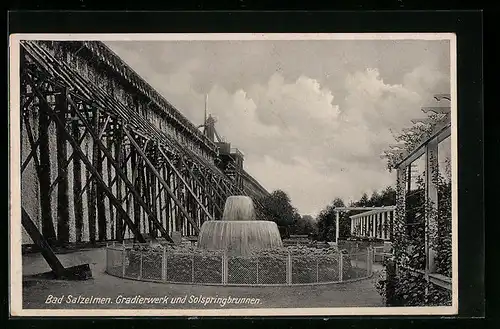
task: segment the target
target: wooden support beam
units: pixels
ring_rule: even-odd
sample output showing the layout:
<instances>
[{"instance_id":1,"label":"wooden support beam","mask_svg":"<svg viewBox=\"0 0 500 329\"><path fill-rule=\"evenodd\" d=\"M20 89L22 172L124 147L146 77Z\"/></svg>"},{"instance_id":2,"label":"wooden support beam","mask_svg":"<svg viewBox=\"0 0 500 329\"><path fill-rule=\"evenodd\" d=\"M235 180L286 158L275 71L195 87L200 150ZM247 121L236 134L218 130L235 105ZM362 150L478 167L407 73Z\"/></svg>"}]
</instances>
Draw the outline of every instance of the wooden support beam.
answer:
<instances>
[{"instance_id":1,"label":"wooden support beam","mask_svg":"<svg viewBox=\"0 0 500 329\"><path fill-rule=\"evenodd\" d=\"M69 166L73 160L76 155L76 154L73 150L72 153L70 157L58 167L59 170L59 174L57 178L52 183L47 193L52 193L53 189L57 186L59 182L67 176L67 170ZM79 138L78 143L78 145L82 145L81 144L85 138L85 133L85 129L83 135ZM86 184L84 189L83 189L78 193L77 197L80 198L86 189L87 188L87 184ZM76 123L76 129L80 128L79 127ZM89 183L91 180L90 178Z\"/></svg>"},{"instance_id":2,"label":"wooden support beam","mask_svg":"<svg viewBox=\"0 0 500 329\"><path fill-rule=\"evenodd\" d=\"M38 159L37 153L37 149L40 145L40 139L39 139L35 142L30 122L29 123L29 118L25 115L23 115L23 117L27 134L27 135L31 150L28 156L24 162L23 163L21 169L21 174L22 174L30 161L33 156L33 158L35 163L35 167L37 171L40 167L40 163Z\"/></svg>"},{"instance_id":3,"label":"wooden support beam","mask_svg":"<svg viewBox=\"0 0 500 329\"><path fill-rule=\"evenodd\" d=\"M406 220L404 216L406 209L406 185L407 175L406 171L409 169L406 167L400 167L396 169L397 173L396 192L396 208L395 212L396 215L393 221L393 225L398 225L398 231L401 232L401 227L405 224Z\"/></svg>"},{"instance_id":4,"label":"wooden support beam","mask_svg":"<svg viewBox=\"0 0 500 329\"><path fill-rule=\"evenodd\" d=\"M199 179L197 177L193 172L192 168L189 167L187 163L185 163L184 159L181 157L180 159L182 164L186 167L190 175L200 187L203 187L206 194L205 195L210 198L210 200L221 213L222 213L222 211L217 203L212 197L209 192L207 188L206 190L206 185L201 183ZM209 219L212 218L211 214L207 209L208 213L205 212L205 213ZM206 208L205 204L203 208Z\"/></svg>"},{"instance_id":5,"label":"wooden support beam","mask_svg":"<svg viewBox=\"0 0 500 329\"><path fill-rule=\"evenodd\" d=\"M40 250L42 255L52 270L57 276L62 277L65 273L65 269L57 257L54 253L49 244L33 222L26 210L22 207L21 209L22 213L22 219L21 217L22 224L26 231L37 246Z\"/></svg>"},{"instance_id":6,"label":"wooden support beam","mask_svg":"<svg viewBox=\"0 0 500 329\"><path fill-rule=\"evenodd\" d=\"M57 199L57 212L58 216L57 225L57 234L58 242L64 244L69 243L69 207L68 184L67 165L66 167L67 157L67 145L64 133L59 125L56 131L57 156L58 172L60 179L58 184ZM56 96L56 102L55 111L62 122L66 122L66 114L68 107L66 100L66 90Z\"/></svg>"},{"instance_id":7,"label":"wooden support beam","mask_svg":"<svg viewBox=\"0 0 500 329\"><path fill-rule=\"evenodd\" d=\"M449 114L451 110L451 107L423 107L421 109L423 113L433 112L437 114Z\"/></svg>"},{"instance_id":8,"label":"wooden support beam","mask_svg":"<svg viewBox=\"0 0 500 329\"><path fill-rule=\"evenodd\" d=\"M73 149L77 151L81 159L84 163L86 167L90 172L94 174L95 178L103 187L108 197L117 210L120 211L125 220L128 222L130 227L132 223L127 213L123 209L119 202L112 193L107 187L104 181L97 171L93 166L91 162L82 150L70 133L62 129L68 141L72 145ZM41 108L43 108L47 115L50 115L56 124L61 127L65 127L64 123L55 115L48 106L46 106ZM142 236L140 232L132 230L140 242L145 242L145 240ZM36 88L34 88L37 93L41 95L40 91ZM89 132L92 133L92 130L89 129ZM43 195L43 189L40 194ZM80 114L78 113L75 108L76 113Z\"/></svg>"},{"instance_id":9,"label":"wooden support beam","mask_svg":"<svg viewBox=\"0 0 500 329\"><path fill-rule=\"evenodd\" d=\"M97 137L97 134L90 129L89 128L89 133L92 137L94 142L100 149L111 163L124 182L130 190L134 196L134 199L138 201L140 206L142 207L147 214L149 219L153 221L162 234L167 240L171 241L171 238L155 217L148 208L142 199L140 195L135 189L133 185L123 173L120 168L120 165L113 158L111 154ZM83 124L87 127L89 127L89 124L83 116L76 110L75 112L79 117ZM68 100L71 106L75 107L74 103L68 95ZM139 147L139 151L142 152L142 151ZM124 130L127 134L126 130Z\"/></svg>"},{"instance_id":10,"label":"wooden support beam","mask_svg":"<svg viewBox=\"0 0 500 329\"><path fill-rule=\"evenodd\" d=\"M115 156L121 167L126 171L126 163L129 161L123 161L122 144L123 140L122 135L122 130L123 126L117 124L117 127L115 129L115 138L114 142L115 146ZM116 217L116 235L117 239L121 242L125 229L123 223L123 218L121 217L119 212L117 212ZM112 180L115 181L116 179L116 191L117 191L116 195L118 200L120 200L120 205L122 198L122 191L121 180L117 179L118 175L115 169L115 178ZM114 185L111 183L111 187Z\"/></svg>"},{"instance_id":11,"label":"wooden support beam","mask_svg":"<svg viewBox=\"0 0 500 329\"><path fill-rule=\"evenodd\" d=\"M50 122L48 114L43 111L39 111L39 130L38 134L40 143L40 167L38 173L40 192L41 217L42 219L42 234L47 240L49 244L56 242L56 235L52 216L51 195L46 193L50 187L51 171L50 151L48 129ZM49 110L49 106L46 102L44 96L40 94L38 98L42 100L41 109Z\"/></svg>"},{"instance_id":12,"label":"wooden support beam","mask_svg":"<svg viewBox=\"0 0 500 329\"><path fill-rule=\"evenodd\" d=\"M394 164L395 167L406 167L408 166L422 155L425 153L425 145L431 141L431 140L436 139L438 143L448 138L451 134L451 123L450 118L451 117L447 116L439 123L434 127L433 131L425 136L423 136L419 144L409 152L402 154L401 160Z\"/></svg>"},{"instance_id":13,"label":"wooden support beam","mask_svg":"<svg viewBox=\"0 0 500 329\"><path fill-rule=\"evenodd\" d=\"M438 163L438 144L436 140L433 140L426 145L426 168L425 172L426 176L425 185L426 201L427 205L426 210L426 230L425 239L426 261L426 272L427 274L435 272L435 251L432 247L432 239L434 239L435 230L437 229L438 193L439 161Z\"/></svg>"},{"instance_id":14,"label":"wooden support beam","mask_svg":"<svg viewBox=\"0 0 500 329\"><path fill-rule=\"evenodd\" d=\"M109 207L109 219L110 235L110 239L114 240L116 238L115 233L115 218L114 211L113 207ZM111 164L108 160L107 163L107 169L108 186L111 191L113 191L113 187L111 183L112 181L112 175L113 169ZM109 150L113 150L113 141L111 138L107 138L106 143L107 141L107 147ZM112 129L111 126L110 129Z\"/></svg>"},{"instance_id":15,"label":"wooden support beam","mask_svg":"<svg viewBox=\"0 0 500 329\"><path fill-rule=\"evenodd\" d=\"M181 202L177 199L167 183L161 176L153 165L149 160L130 133L124 128L124 132L127 137L136 150L142 157L145 162L159 180L163 186L170 195L173 200L177 206L183 214L191 223L195 228L198 234L199 228L183 206ZM166 156L160 148L157 148L165 159L166 159ZM172 170L176 171L176 169L172 167ZM178 171L176 175L179 175Z\"/></svg>"},{"instance_id":16,"label":"wooden support beam","mask_svg":"<svg viewBox=\"0 0 500 329\"><path fill-rule=\"evenodd\" d=\"M414 124L431 124L435 122L435 119L433 118L428 117L428 118L413 119L410 121Z\"/></svg>"},{"instance_id":17,"label":"wooden support beam","mask_svg":"<svg viewBox=\"0 0 500 329\"><path fill-rule=\"evenodd\" d=\"M97 201L98 197L97 184L96 182L92 180L92 174L88 181L89 190L88 197L88 202L89 212L88 219L89 235L89 239L91 243L95 243L97 239L96 238L96 227L98 217L97 210ZM97 144L93 138L92 143L92 166L95 170L97 175L102 178L102 171L98 164L100 161L99 152L99 148ZM93 130L98 132L99 126L98 128L99 114L96 110L92 114L92 126L87 126L89 133ZM78 110L75 105L74 108L75 112L78 113Z\"/></svg>"},{"instance_id":18,"label":"wooden support beam","mask_svg":"<svg viewBox=\"0 0 500 329\"><path fill-rule=\"evenodd\" d=\"M442 93L440 94L438 94L434 95L434 97L437 101L441 101L443 99L447 99L445 100L451 101L451 96L450 94Z\"/></svg>"},{"instance_id":19,"label":"wooden support beam","mask_svg":"<svg viewBox=\"0 0 500 329\"><path fill-rule=\"evenodd\" d=\"M83 204L81 198L77 197L82 189L81 164L80 158L74 149L72 154L73 158L73 187L74 205L75 227L75 238L76 242L82 241L83 229ZM81 145L80 129L77 121L75 119L72 123L72 133L74 137L78 140L78 145ZM85 133L82 135L85 136Z\"/></svg>"}]
</instances>

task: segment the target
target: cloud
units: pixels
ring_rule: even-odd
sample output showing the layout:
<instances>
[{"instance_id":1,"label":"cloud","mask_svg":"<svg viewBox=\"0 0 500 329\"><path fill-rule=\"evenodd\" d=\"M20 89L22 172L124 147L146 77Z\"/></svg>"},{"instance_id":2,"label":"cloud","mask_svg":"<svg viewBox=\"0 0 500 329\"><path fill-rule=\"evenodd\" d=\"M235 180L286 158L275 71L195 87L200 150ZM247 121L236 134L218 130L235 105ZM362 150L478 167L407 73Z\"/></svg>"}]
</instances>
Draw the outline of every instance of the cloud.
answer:
<instances>
[{"instance_id":1,"label":"cloud","mask_svg":"<svg viewBox=\"0 0 500 329\"><path fill-rule=\"evenodd\" d=\"M266 55L267 44L253 48L247 44L236 47L222 43L217 46L196 45L196 52L181 52L187 45L160 47L160 60L155 53L159 48L153 45L145 55L150 59L140 61L133 49L121 49L120 53L131 60L129 64L186 116L197 125L203 121L205 93L208 93L208 111L217 119L216 128L233 146L241 149L245 155L245 169L269 189L282 189L289 194L294 205L303 214L316 214L337 196L347 201L394 183L394 174L387 171L385 160L379 158L382 151L395 142L391 132L410 126L412 119L424 116L420 110L422 106L433 105L432 94L449 92L449 76L442 64L444 55L436 62L431 55L438 51L426 52L426 56L417 56L417 46L399 61L400 52L396 48L392 54L377 53L377 61L363 55L361 43L356 43L352 54L347 46L343 54L344 61L342 65L318 44L314 44L315 52L299 53L303 46L291 51L273 45L271 55ZM380 72L388 72L386 81ZM327 75L329 79L323 79L320 75ZM405 69L394 68L398 65Z\"/></svg>"}]
</instances>

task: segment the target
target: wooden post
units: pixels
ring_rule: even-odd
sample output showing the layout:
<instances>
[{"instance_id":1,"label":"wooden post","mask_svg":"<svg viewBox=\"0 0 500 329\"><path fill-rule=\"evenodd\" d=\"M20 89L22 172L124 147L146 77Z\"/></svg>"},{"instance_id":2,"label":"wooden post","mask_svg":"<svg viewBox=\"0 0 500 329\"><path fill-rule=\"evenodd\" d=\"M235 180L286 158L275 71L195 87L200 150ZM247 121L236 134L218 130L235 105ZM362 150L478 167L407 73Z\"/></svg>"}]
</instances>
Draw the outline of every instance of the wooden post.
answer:
<instances>
[{"instance_id":1,"label":"wooden post","mask_svg":"<svg viewBox=\"0 0 500 329\"><path fill-rule=\"evenodd\" d=\"M406 220L405 216L406 200L406 171L409 169L405 167L406 168L397 168L397 175L396 198L396 209L393 213L393 217L391 221L392 228L391 235L392 239L395 232L395 224L399 227L404 224Z\"/></svg>"},{"instance_id":2,"label":"wooden post","mask_svg":"<svg viewBox=\"0 0 500 329\"><path fill-rule=\"evenodd\" d=\"M430 207L426 213L426 232L425 237L426 263L426 272L427 274L435 272L435 252L431 246L432 233L429 228L437 229L437 220L436 216L438 207L438 185L437 181L439 172L438 155L438 143L437 138L429 142L426 146L426 178L425 187L427 206Z\"/></svg>"},{"instance_id":3,"label":"wooden post","mask_svg":"<svg viewBox=\"0 0 500 329\"><path fill-rule=\"evenodd\" d=\"M162 219L158 212L157 208L156 191L156 185L157 183L155 177L153 173L149 172L150 183L151 191L150 189L152 211L155 216L159 219L161 225L163 226ZM153 224L153 223L150 222L150 229L151 229L150 233L153 238L157 238L158 236L158 231Z\"/></svg>"},{"instance_id":4,"label":"wooden post","mask_svg":"<svg viewBox=\"0 0 500 329\"><path fill-rule=\"evenodd\" d=\"M109 204L109 215L110 237L113 241L114 240L116 239L115 225L115 220L116 220L113 207L112 206L110 202ZM113 190L112 180L112 176L113 168L110 162L106 160L107 164L107 169L108 185L111 190ZM109 152L113 153L114 147L113 142L113 138L112 138L108 136L107 139L107 148L111 151ZM118 162L119 160L116 153L115 154L115 158Z\"/></svg>"},{"instance_id":5,"label":"wooden post","mask_svg":"<svg viewBox=\"0 0 500 329\"><path fill-rule=\"evenodd\" d=\"M76 242L81 242L83 233L83 207L82 198L77 196L81 193L82 187L81 166L81 162L79 154L74 150L73 169L73 185L74 205L75 227L75 236ZM80 140L80 129L77 120L72 120L72 133L76 140Z\"/></svg>"},{"instance_id":6,"label":"wooden post","mask_svg":"<svg viewBox=\"0 0 500 329\"><path fill-rule=\"evenodd\" d=\"M89 225L89 238L92 243L95 243L96 239L96 233L97 211L97 197L98 199L97 183L94 181L90 183L90 193L88 193L89 213L88 217ZM93 147L92 154L92 163L93 169L94 167L100 176L101 173L98 167L99 159L99 149L97 144L94 139L92 142ZM96 108L92 115L92 127L98 135L98 118L99 114ZM74 111L78 111L76 107ZM88 177L90 180L90 175Z\"/></svg>"},{"instance_id":7,"label":"wooden post","mask_svg":"<svg viewBox=\"0 0 500 329\"><path fill-rule=\"evenodd\" d=\"M38 171L38 175L40 191L40 201L42 224L42 234L49 244L55 243L56 235L52 217L51 204L51 195L47 192L50 188L51 172L50 151L48 130L50 122L48 114L43 111L39 111L39 123L38 121L39 131L38 133L40 145L39 147L40 151L40 167ZM48 105L43 102L40 106L48 107Z\"/></svg>"},{"instance_id":8,"label":"wooden post","mask_svg":"<svg viewBox=\"0 0 500 329\"><path fill-rule=\"evenodd\" d=\"M107 239L107 224L105 204L104 201L105 197L105 193L102 187L95 181L96 188L97 202L98 226L98 237L99 241L103 241ZM102 178L103 166L103 157L98 147L97 149L97 164L96 169Z\"/></svg>"},{"instance_id":9,"label":"wooden post","mask_svg":"<svg viewBox=\"0 0 500 329\"><path fill-rule=\"evenodd\" d=\"M122 144L122 136L121 127L122 126L118 127L118 122L115 131L114 141L115 145L115 152L116 158L118 163L122 165L124 172L126 172L127 163L123 163ZM117 211L116 216L116 234L118 241L122 241L122 239L124 232L123 218L121 216L119 211ZM116 194L117 199L122 202L122 187L121 180L115 170L116 188L117 193ZM124 205L121 202L120 206Z\"/></svg>"},{"instance_id":10,"label":"wooden post","mask_svg":"<svg viewBox=\"0 0 500 329\"><path fill-rule=\"evenodd\" d=\"M58 242L64 244L69 242L69 208L68 185L68 178L66 164L68 158L67 149L67 144L66 139L61 127L57 127L56 132L57 155L58 177L61 177L57 187L57 214L58 218L57 223L57 236ZM62 122L66 122L66 115L68 108L66 100L65 90L55 97L56 105L55 111Z\"/></svg>"}]
</instances>

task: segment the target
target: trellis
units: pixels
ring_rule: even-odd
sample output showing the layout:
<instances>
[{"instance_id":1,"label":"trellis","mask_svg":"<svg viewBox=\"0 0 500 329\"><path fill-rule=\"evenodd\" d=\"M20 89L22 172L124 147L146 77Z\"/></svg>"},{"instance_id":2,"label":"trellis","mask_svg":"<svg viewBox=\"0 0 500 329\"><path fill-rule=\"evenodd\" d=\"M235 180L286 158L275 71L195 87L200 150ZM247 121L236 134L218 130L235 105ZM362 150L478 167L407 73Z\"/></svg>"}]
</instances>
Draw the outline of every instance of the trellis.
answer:
<instances>
[{"instance_id":1,"label":"trellis","mask_svg":"<svg viewBox=\"0 0 500 329\"><path fill-rule=\"evenodd\" d=\"M440 142L451 136L451 106L439 106L437 107L425 107L421 110L430 116L426 118L412 120L414 127L402 131L406 134L413 134L413 142L409 143L393 145L387 150L383 156L389 159L389 168L396 169L397 176L396 221L397 225L405 225L406 203L406 186L409 182L408 174L411 170L411 164L421 156L425 154L425 215L425 271L407 268L417 275L423 275L427 282L431 282L447 289L451 290L451 279L435 272L435 252L431 245L430 227L437 226L438 186L439 165L438 160L438 146ZM439 102L452 100L449 94L439 94L434 97Z\"/></svg>"},{"instance_id":2,"label":"trellis","mask_svg":"<svg viewBox=\"0 0 500 329\"><path fill-rule=\"evenodd\" d=\"M51 250L50 245L69 242L69 193L72 193L75 224L76 242L82 241L83 213L85 208L88 213L89 238L91 242L109 240L108 223L111 222L111 240L123 241L128 230L138 242L145 242L144 231L155 237L159 234L168 241L173 241L170 234L174 227L182 227L186 235L197 234L203 222L221 217L226 198L230 195L247 194L211 162L183 145L175 138L159 129L132 107L119 101L96 83L87 79L49 52L39 41L21 41L21 120L30 148L29 153L21 165L21 174L30 166L34 166L39 187L41 232L22 204L22 224L55 273L62 277L64 269ZM52 180L53 168L50 158L50 125L55 125L55 132L57 159L57 178ZM57 238L55 232L51 199L53 191L57 191ZM122 72L118 62L107 63ZM82 145L86 140L91 146L91 150L86 150ZM150 228L143 230L141 222L147 222ZM87 195L87 205L83 204L83 194ZM155 102L162 102L155 93ZM109 209L105 205L105 200L109 201ZM82 182L84 171L87 178ZM137 78L132 84L138 85ZM256 200L258 209L261 204Z\"/></svg>"}]
</instances>

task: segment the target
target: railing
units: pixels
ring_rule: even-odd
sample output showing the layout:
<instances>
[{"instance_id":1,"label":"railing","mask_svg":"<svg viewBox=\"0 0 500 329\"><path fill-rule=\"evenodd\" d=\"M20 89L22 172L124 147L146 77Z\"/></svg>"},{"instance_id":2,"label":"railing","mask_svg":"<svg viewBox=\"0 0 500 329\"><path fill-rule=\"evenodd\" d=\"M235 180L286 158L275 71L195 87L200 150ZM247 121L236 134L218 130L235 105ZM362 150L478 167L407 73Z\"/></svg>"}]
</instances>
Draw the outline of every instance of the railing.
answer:
<instances>
[{"instance_id":1,"label":"railing","mask_svg":"<svg viewBox=\"0 0 500 329\"><path fill-rule=\"evenodd\" d=\"M437 273L430 273L428 274L429 278L429 282L441 288L445 289L449 291L452 291L452 282L451 278ZM416 276L421 277L425 277L426 275L425 271L409 267L402 267L402 269L407 270L413 275Z\"/></svg>"},{"instance_id":2,"label":"railing","mask_svg":"<svg viewBox=\"0 0 500 329\"><path fill-rule=\"evenodd\" d=\"M111 275L123 278L156 282L215 285L243 285L247 286L276 285L307 285L346 282L370 277L373 272L372 266L374 257L373 249L351 254L338 253L321 255L294 255L290 253L283 255L247 256L232 256L223 251L206 253L186 253L169 251L165 248L161 251L145 251L135 250L128 246L116 245L107 247L106 258L106 272Z\"/></svg>"}]
</instances>

